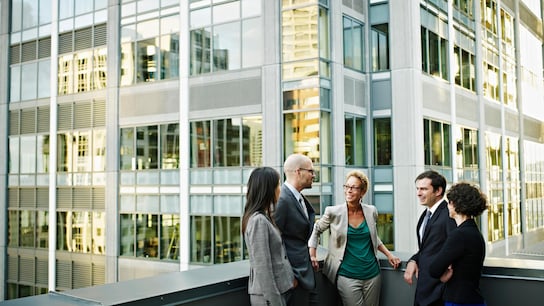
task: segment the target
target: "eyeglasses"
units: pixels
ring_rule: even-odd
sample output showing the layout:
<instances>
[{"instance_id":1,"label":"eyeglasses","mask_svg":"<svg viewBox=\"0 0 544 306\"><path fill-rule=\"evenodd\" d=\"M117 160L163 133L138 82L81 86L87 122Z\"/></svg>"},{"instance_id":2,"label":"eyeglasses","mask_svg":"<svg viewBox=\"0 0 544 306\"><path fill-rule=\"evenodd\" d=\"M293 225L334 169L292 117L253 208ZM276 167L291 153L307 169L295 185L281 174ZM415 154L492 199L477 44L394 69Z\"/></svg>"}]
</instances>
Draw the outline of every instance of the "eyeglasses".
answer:
<instances>
[{"instance_id":1,"label":"eyeglasses","mask_svg":"<svg viewBox=\"0 0 544 306\"><path fill-rule=\"evenodd\" d=\"M360 186L355 186L343 185L344 189L344 190L349 191L347 190L351 191L353 190L357 191L362 189L361 188Z\"/></svg>"},{"instance_id":2,"label":"eyeglasses","mask_svg":"<svg viewBox=\"0 0 544 306\"><path fill-rule=\"evenodd\" d=\"M298 168L300 169L298 170L303 170L308 171L311 175L315 175L313 174L315 173L313 169Z\"/></svg>"}]
</instances>

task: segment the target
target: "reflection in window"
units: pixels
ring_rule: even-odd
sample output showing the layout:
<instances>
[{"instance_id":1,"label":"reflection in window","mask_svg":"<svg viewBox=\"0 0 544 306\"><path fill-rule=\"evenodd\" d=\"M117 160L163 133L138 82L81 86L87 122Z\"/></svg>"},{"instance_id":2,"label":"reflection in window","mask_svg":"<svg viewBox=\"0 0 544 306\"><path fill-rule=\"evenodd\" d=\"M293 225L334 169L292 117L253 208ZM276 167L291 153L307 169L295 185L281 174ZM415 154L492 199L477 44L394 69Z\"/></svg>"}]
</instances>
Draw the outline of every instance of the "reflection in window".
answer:
<instances>
[{"instance_id":1,"label":"reflection in window","mask_svg":"<svg viewBox=\"0 0 544 306\"><path fill-rule=\"evenodd\" d=\"M160 233L160 237L161 244L160 249L161 253L160 258L165 259L177 260L179 257L179 236L180 238L179 228L180 224L179 215L171 214L165 215L160 215L160 224L161 228Z\"/></svg>"},{"instance_id":2,"label":"reflection in window","mask_svg":"<svg viewBox=\"0 0 544 306\"><path fill-rule=\"evenodd\" d=\"M179 168L179 124L175 123L170 124L164 124L160 126L161 140L161 169L175 169Z\"/></svg>"},{"instance_id":3,"label":"reflection in window","mask_svg":"<svg viewBox=\"0 0 544 306\"><path fill-rule=\"evenodd\" d=\"M371 28L371 47L372 71L374 72L388 70L389 68L389 57L388 24L381 24L377 25L373 25Z\"/></svg>"},{"instance_id":4,"label":"reflection in window","mask_svg":"<svg viewBox=\"0 0 544 306\"><path fill-rule=\"evenodd\" d=\"M191 240L191 262L196 263L212 263L211 256L212 251L211 247L212 243L212 229L211 216L191 216L191 230L190 234Z\"/></svg>"},{"instance_id":5,"label":"reflection in window","mask_svg":"<svg viewBox=\"0 0 544 306\"><path fill-rule=\"evenodd\" d=\"M365 155L366 157L365 139L364 135L365 135L364 119L350 115L345 115L345 161L346 165L364 166L366 163Z\"/></svg>"},{"instance_id":6,"label":"reflection in window","mask_svg":"<svg viewBox=\"0 0 544 306\"><path fill-rule=\"evenodd\" d=\"M479 174L478 151L478 131L476 130L465 128L459 128L455 130L456 159L456 165L459 171L458 174L458 181L470 181L475 183L479 183Z\"/></svg>"},{"instance_id":7,"label":"reflection in window","mask_svg":"<svg viewBox=\"0 0 544 306\"><path fill-rule=\"evenodd\" d=\"M57 214L57 250L64 251L82 253L88 253L103 254L105 244L104 239L96 235L100 232L103 236L103 231L105 224L103 213L95 214L93 218L93 212L87 211L76 211L72 212L68 211L59 211ZM102 247L98 247L102 244Z\"/></svg>"},{"instance_id":8,"label":"reflection in window","mask_svg":"<svg viewBox=\"0 0 544 306\"><path fill-rule=\"evenodd\" d=\"M502 146L501 141L501 136L498 134L487 132L485 136L486 140L486 162L488 186L488 199L489 203L488 216L488 241L495 241L500 239L504 239L504 200L502 184L503 177L502 168L502 161L501 150Z\"/></svg>"},{"instance_id":9,"label":"reflection in window","mask_svg":"<svg viewBox=\"0 0 544 306\"><path fill-rule=\"evenodd\" d=\"M47 211L37 211L36 214L37 215L36 220L36 248L48 248L49 235L48 230L49 232L49 212Z\"/></svg>"},{"instance_id":10,"label":"reflection in window","mask_svg":"<svg viewBox=\"0 0 544 306\"><path fill-rule=\"evenodd\" d=\"M226 263L241 260L241 236L240 217L223 217L217 216L214 217L215 259L215 263Z\"/></svg>"},{"instance_id":11,"label":"reflection in window","mask_svg":"<svg viewBox=\"0 0 544 306\"><path fill-rule=\"evenodd\" d=\"M211 129L209 121L203 121L201 122L190 122L191 154L191 168L202 167L211 167Z\"/></svg>"},{"instance_id":12,"label":"reflection in window","mask_svg":"<svg viewBox=\"0 0 544 306\"><path fill-rule=\"evenodd\" d=\"M424 119L424 143L425 165L444 166L451 167L450 138L450 125L445 123Z\"/></svg>"},{"instance_id":13,"label":"reflection in window","mask_svg":"<svg viewBox=\"0 0 544 306\"><path fill-rule=\"evenodd\" d=\"M354 19L344 16L343 19L343 32L344 44L343 48L344 54L344 66L350 68L360 71L364 71L364 28L363 24Z\"/></svg>"},{"instance_id":14,"label":"reflection in window","mask_svg":"<svg viewBox=\"0 0 544 306\"><path fill-rule=\"evenodd\" d=\"M374 121L374 155L375 165L392 165L392 154L391 131L391 118L375 118Z\"/></svg>"},{"instance_id":15,"label":"reflection in window","mask_svg":"<svg viewBox=\"0 0 544 306\"><path fill-rule=\"evenodd\" d=\"M235 119L230 119L216 120L213 122L214 128L214 145L213 166L240 166L240 124L241 126L240 117Z\"/></svg>"},{"instance_id":16,"label":"reflection in window","mask_svg":"<svg viewBox=\"0 0 544 306\"><path fill-rule=\"evenodd\" d=\"M475 67L474 63L475 59L475 55L458 46L454 46L454 54L455 60L454 64L455 82L456 84L472 91L476 91L475 84Z\"/></svg>"},{"instance_id":17,"label":"reflection in window","mask_svg":"<svg viewBox=\"0 0 544 306\"><path fill-rule=\"evenodd\" d=\"M505 155L506 171L505 175L506 183L505 185L506 189L506 199L508 219L508 232L507 234L509 237L517 235L521 233L520 198L521 200L520 190L521 186L520 181L519 152L519 143L517 139L513 137L506 137L505 150Z\"/></svg>"},{"instance_id":18,"label":"reflection in window","mask_svg":"<svg viewBox=\"0 0 544 306\"><path fill-rule=\"evenodd\" d=\"M21 136L20 139L20 173L36 173L36 136Z\"/></svg>"},{"instance_id":19,"label":"reflection in window","mask_svg":"<svg viewBox=\"0 0 544 306\"><path fill-rule=\"evenodd\" d=\"M135 215L131 214L120 214L120 256L134 256L135 252Z\"/></svg>"},{"instance_id":20,"label":"reflection in window","mask_svg":"<svg viewBox=\"0 0 544 306\"><path fill-rule=\"evenodd\" d=\"M158 169L158 155L159 151L158 144L158 126L144 126L142 127L136 127L136 170L153 169Z\"/></svg>"},{"instance_id":21,"label":"reflection in window","mask_svg":"<svg viewBox=\"0 0 544 306\"><path fill-rule=\"evenodd\" d=\"M320 111L309 111L305 112L287 113L284 116L284 155L287 156L293 153L297 153L309 156L313 162L319 164L320 146Z\"/></svg>"},{"instance_id":22,"label":"reflection in window","mask_svg":"<svg viewBox=\"0 0 544 306\"><path fill-rule=\"evenodd\" d=\"M136 214L135 222L136 230L136 257L145 257L158 258L158 246L159 242L158 233L158 215L146 214Z\"/></svg>"},{"instance_id":23,"label":"reflection in window","mask_svg":"<svg viewBox=\"0 0 544 306\"><path fill-rule=\"evenodd\" d=\"M541 166L544 165L544 144L535 142L525 141L524 144L525 188L526 192L525 199L525 218L527 225L527 230L531 231L544 226L544 168Z\"/></svg>"},{"instance_id":24,"label":"reflection in window","mask_svg":"<svg viewBox=\"0 0 544 306\"><path fill-rule=\"evenodd\" d=\"M19 247L26 247L35 248L35 212L27 210L20 211L19 226Z\"/></svg>"},{"instance_id":25,"label":"reflection in window","mask_svg":"<svg viewBox=\"0 0 544 306\"><path fill-rule=\"evenodd\" d=\"M259 115L254 117L244 117L242 120L242 154L243 166L250 166L254 167L262 165L263 144L262 141L262 119Z\"/></svg>"},{"instance_id":26,"label":"reflection in window","mask_svg":"<svg viewBox=\"0 0 544 306\"><path fill-rule=\"evenodd\" d=\"M232 22L234 23L223 24L219 26L215 26L213 30L213 71L229 70L240 69L241 65L240 51L241 41L240 22Z\"/></svg>"},{"instance_id":27,"label":"reflection in window","mask_svg":"<svg viewBox=\"0 0 544 306\"><path fill-rule=\"evenodd\" d=\"M448 41L437 34L423 27L421 28L422 46L424 52L422 52L422 70L427 73L433 76L439 77L445 80L448 80Z\"/></svg>"},{"instance_id":28,"label":"reflection in window","mask_svg":"<svg viewBox=\"0 0 544 306\"><path fill-rule=\"evenodd\" d=\"M137 79L137 82L146 82L158 80L157 68L158 58L159 57L158 50L158 40L154 39L150 39L146 40L137 42L138 61L136 65L137 71L136 75Z\"/></svg>"},{"instance_id":29,"label":"reflection in window","mask_svg":"<svg viewBox=\"0 0 544 306\"><path fill-rule=\"evenodd\" d=\"M489 63L485 62L484 61L483 78L483 94L487 97L495 100L499 100L499 69L495 66Z\"/></svg>"}]
</instances>

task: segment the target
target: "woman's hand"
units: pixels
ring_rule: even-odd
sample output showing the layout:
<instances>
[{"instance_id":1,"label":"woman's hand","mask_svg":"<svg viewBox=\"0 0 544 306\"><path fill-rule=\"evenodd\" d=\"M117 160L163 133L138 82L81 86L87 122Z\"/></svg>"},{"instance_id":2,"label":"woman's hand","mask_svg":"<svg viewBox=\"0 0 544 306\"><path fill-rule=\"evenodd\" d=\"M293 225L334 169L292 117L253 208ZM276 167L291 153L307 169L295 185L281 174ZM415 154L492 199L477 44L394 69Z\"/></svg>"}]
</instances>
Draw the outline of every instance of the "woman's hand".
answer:
<instances>
[{"instance_id":1,"label":"woman's hand","mask_svg":"<svg viewBox=\"0 0 544 306\"><path fill-rule=\"evenodd\" d=\"M400 258L391 254L388 256L388 260L390 264L394 269L398 268L401 262Z\"/></svg>"},{"instance_id":2,"label":"woman's hand","mask_svg":"<svg viewBox=\"0 0 544 306\"><path fill-rule=\"evenodd\" d=\"M319 267L319 263L316 256L316 248L310 247L309 249L309 253L312 266L315 271L318 271Z\"/></svg>"}]
</instances>

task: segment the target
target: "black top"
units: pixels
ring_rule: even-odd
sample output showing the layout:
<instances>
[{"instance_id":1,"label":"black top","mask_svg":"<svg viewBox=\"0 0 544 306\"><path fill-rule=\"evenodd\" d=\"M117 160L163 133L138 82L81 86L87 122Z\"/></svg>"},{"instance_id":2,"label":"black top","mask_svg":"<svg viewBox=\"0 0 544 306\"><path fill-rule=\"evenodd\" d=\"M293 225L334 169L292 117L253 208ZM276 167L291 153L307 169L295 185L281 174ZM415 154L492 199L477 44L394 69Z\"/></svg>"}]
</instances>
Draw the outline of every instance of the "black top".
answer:
<instances>
[{"instance_id":1,"label":"black top","mask_svg":"<svg viewBox=\"0 0 544 306\"><path fill-rule=\"evenodd\" d=\"M453 275L446 285L443 297L445 301L457 303L483 303L484 299L480 292L479 285L483 263L485 256L485 242L474 220L468 219L462 223L454 230L449 235L442 249L431 265L430 272L431 276L439 278L446 270L451 263L453 271Z\"/></svg>"}]
</instances>

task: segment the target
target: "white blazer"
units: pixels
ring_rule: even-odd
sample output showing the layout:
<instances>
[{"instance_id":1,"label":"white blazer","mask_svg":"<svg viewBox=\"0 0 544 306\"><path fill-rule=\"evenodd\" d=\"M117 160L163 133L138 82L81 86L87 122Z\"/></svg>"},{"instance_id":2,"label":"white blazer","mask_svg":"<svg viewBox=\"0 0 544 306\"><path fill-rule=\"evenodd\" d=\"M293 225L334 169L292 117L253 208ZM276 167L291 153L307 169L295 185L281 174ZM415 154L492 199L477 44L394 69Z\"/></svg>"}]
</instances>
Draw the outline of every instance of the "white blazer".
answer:
<instances>
[{"instance_id":1,"label":"white blazer","mask_svg":"<svg viewBox=\"0 0 544 306\"><path fill-rule=\"evenodd\" d=\"M326 207L324 213L319 220L315 223L312 234L308 242L308 246L316 248L318 244L318 238L325 230L330 229L330 236L328 246L328 253L325 259L323 272L329 279L332 283L336 284L337 273L343 258L347 242L348 220L347 202L339 205L331 206ZM369 229L375 256L377 255L378 247L383 244L377 234L377 228L376 226L378 214L377 209L373 206L366 204L361 204L364 216Z\"/></svg>"}]
</instances>

